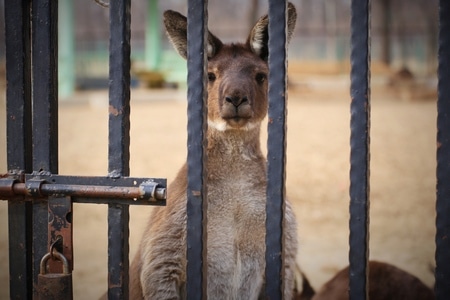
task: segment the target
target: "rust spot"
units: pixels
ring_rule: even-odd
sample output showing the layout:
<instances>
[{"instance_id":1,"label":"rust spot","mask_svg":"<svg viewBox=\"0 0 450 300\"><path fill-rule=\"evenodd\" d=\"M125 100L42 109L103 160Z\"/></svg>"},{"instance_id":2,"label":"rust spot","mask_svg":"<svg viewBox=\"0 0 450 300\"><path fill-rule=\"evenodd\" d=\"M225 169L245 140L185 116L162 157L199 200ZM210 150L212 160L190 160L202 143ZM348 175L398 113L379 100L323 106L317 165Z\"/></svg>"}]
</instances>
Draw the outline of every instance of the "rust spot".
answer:
<instances>
[{"instance_id":1,"label":"rust spot","mask_svg":"<svg viewBox=\"0 0 450 300\"><path fill-rule=\"evenodd\" d=\"M273 118L269 118L268 120L269 124L272 124L273 122Z\"/></svg>"},{"instance_id":2,"label":"rust spot","mask_svg":"<svg viewBox=\"0 0 450 300\"><path fill-rule=\"evenodd\" d=\"M193 196L201 196L201 192L196 190L193 190L192 193Z\"/></svg>"},{"instance_id":3,"label":"rust spot","mask_svg":"<svg viewBox=\"0 0 450 300\"><path fill-rule=\"evenodd\" d=\"M113 106L111 104L109 107L109 113L114 116L117 116L121 114L121 111Z\"/></svg>"}]
</instances>

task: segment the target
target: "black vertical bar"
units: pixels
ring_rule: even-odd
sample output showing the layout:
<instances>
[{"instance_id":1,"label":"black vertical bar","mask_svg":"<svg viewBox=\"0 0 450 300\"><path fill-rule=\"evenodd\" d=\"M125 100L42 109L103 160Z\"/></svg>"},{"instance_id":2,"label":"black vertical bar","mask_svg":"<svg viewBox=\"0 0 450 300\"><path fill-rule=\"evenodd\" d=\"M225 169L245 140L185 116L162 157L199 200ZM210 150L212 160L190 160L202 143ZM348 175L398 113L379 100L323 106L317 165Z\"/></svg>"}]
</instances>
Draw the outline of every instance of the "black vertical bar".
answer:
<instances>
[{"instance_id":1,"label":"black vertical bar","mask_svg":"<svg viewBox=\"0 0 450 300\"><path fill-rule=\"evenodd\" d=\"M33 171L58 174L58 121L57 114L58 110L57 67L57 1L51 0L33 0L32 5L32 63L33 87L32 91L33 127ZM45 255L48 249L48 211L47 202L35 200L33 204L33 257L34 293L36 293L37 278L41 258Z\"/></svg>"},{"instance_id":2,"label":"black vertical bar","mask_svg":"<svg viewBox=\"0 0 450 300\"><path fill-rule=\"evenodd\" d=\"M187 30L188 52L188 139L187 143L188 151L187 163L188 167L187 208L187 270L186 299L206 299L206 281L207 277L206 250L207 237L206 230L207 218L206 214L207 208L207 190L205 182L206 174L206 131L207 125L206 121L207 109L206 70L207 64L205 48L207 39L207 0L188 0L188 26Z\"/></svg>"},{"instance_id":3,"label":"black vertical bar","mask_svg":"<svg viewBox=\"0 0 450 300\"><path fill-rule=\"evenodd\" d=\"M57 117L58 107L57 54L57 1L47 0L34 0L33 6L33 80L33 170L56 173L58 172L58 121Z\"/></svg>"},{"instance_id":4,"label":"black vertical bar","mask_svg":"<svg viewBox=\"0 0 450 300\"><path fill-rule=\"evenodd\" d=\"M437 120L437 196L436 211L437 215L436 220L436 261L435 280L436 299L441 300L449 298L450 294L450 189L450 85L449 87L450 78L450 2L446 0L441 0L439 6L439 38L438 99L437 107L438 111Z\"/></svg>"},{"instance_id":5,"label":"black vertical bar","mask_svg":"<svg viewBox=\"0 0 450 300\"><path fill-rule=\"evenodd\" d=\"M286 30L287 18L287 2L283 0L269 0L269 95L268 124L268 147L267 180L266 225L266 269L265 273L266 283L266 295L268 299L282 299L284 287L284 237L283 233L285 210L285 182L286 172L285 168L286 156L286 107L287 97L286 93L287 81L287 34Z\"/></svg>"},{"instance_id":6,"label":"black vertical bar","mask_svg":"<svg viewBox=\"0 0 450 300\"><path fill-rule=\"evenodd\" d=\"M349 240L350 246L349 257L350 267L349 272L350 286L349 299L368 299L368 287L369 227L369 189L370 141L370 28L370 0L353 0L351 6L351 127L351 133L350 142L351 146L350 161L351 165L350 172L350 236Z\"/></svg>"},{"instance_id":7,"label":"black vertical bar","mask_svg":"<svg viewBox=\"0 0 450 300\"><path fill-rule=\"evenodd\" d=\"M109 88L109 177L129 176L130 113L130 0L110 0L110 52L109 63L110 67L109 76L110 81ZM128 285L129 281L129 206L110 204L108 208L108 299L128 299L129 295Z\"/></svg>"},{"instance_id":8,"label":"black vertical bar","mask_svg":"<svg viewBox=\"0 0 450 300\"><path fill-rule=\"evenodd\" d=\"M7 161L10 172L18 174L31 171L31 61L30 28L30 13L31 5L30 1L5 1L5 31L6 53L7 103ZM31 249L32 215L31 203L16 200L8 202L9 265L10 279L10 299L32 299L32 253Z\"/></svg>"}]
</instances>

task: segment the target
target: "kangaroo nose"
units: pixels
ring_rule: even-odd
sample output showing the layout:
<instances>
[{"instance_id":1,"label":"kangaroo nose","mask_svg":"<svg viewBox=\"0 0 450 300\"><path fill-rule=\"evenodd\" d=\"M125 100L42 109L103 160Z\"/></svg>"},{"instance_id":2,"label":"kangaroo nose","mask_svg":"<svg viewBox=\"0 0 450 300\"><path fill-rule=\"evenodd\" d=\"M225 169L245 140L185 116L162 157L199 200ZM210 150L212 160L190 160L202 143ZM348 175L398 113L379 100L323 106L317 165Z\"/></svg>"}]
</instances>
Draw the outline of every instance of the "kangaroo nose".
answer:
<instances>
[{"instance_id":1,"label":"kangaroo nose","mask_svg":"<svg viewBox=\"0 0 450 300\"><path fill-rule=\"evenodd\" d=\"M225 99L228 102L232 104L236 107L240 106L243 103L248 101L248 98L246 96L242 97L238 96L226 96Z\"/></svg>"}]
</instances>

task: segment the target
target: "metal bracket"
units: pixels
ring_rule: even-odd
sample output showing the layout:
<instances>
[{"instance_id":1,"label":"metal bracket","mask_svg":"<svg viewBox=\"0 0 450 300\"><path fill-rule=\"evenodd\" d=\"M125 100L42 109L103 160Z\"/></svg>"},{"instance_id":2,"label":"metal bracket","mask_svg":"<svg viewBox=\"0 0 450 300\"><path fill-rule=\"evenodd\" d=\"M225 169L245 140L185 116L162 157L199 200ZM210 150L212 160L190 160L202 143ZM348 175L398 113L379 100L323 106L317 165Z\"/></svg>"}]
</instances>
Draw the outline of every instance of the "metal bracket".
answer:
<instances>
[{"instance_id":1,"label":"metal bracket","mask_svg":"<svg viewBox=\"0 0 450 300\"><path fill-rule=\"evenodd\" d=\"M41 179L30 179L32 180L27 180L25 183L25 191L24 191L26 195L36 198L41 197L43 196L41 192L41 188L42 186L45 182L45 180Z\"/></svg>"},{"instance_id":2,"label":"metal bracket","mask_svg":"<svg viewBox=\"0 0 450 300\"><path fill-rule=\"evenodd\" d=\"M73 269L73 238L72 215L73 204L70 197L49 197L48 204L48 236L49 252L53 254L53 248L64 255L68 262L70 271ZM61 264L55 264L55 260L49 260L49 266L52 273L61 273Z\"/></svg>"}]
</instances>

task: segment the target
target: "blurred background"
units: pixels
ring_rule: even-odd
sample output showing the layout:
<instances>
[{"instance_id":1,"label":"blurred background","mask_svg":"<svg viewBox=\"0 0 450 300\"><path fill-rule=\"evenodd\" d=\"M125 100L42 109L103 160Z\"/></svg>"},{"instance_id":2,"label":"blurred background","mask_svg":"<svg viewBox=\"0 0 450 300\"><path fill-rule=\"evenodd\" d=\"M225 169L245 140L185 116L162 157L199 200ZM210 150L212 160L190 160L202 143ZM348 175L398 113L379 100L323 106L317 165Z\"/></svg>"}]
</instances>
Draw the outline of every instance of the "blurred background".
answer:
<instances>
[{"instance_id":1,"label":"blurred background","mask_svg":"<svg viewBox=\"0 0 450 300\"><path fill-rule=\"evenodd\" d=\"M437 0L378 0L372 2L372 60L381 69L406 69L419 76L435 74L436 66L437 36ZM91 0L76 1L60 0L59 5L59 89L61 96L68 96L76 90L94 88L107 87L108 65L109 11ZM314 72L319 70L330 73L348 72L350 45L350 0L327 1L323 0L293 0L298 10L298 20L292 43L289 49L291 62L315 63ZM160 1L154 0L143 0L131 2L131 35L133 70L133 85L167 86L185 84L186 72L186 64L174 53L164 33L161 17L164 10L173 9L186 14L187 2L175 0ZM267 12L267 1L257 0L240 1L236 0L223 1L211 0L209 7L209 28L225 42L240 40L245 41L249 30L260 16ZM0 58L4 58L4 23L2 19L2 28ZM0 7L3 17L3 3Z\"/></svg>"},{"instance_id":2,"label":"blurred background","mask_svg":"<svg viewBox=\"0 0 450 300\"><path fill-rule=\"evenodd\" d=\"M392 263L416 275L429 286L433 286L436 119L436 80L438 32L437 0L376 0L372 2L371 55L372 59L371 196L371 258ZM348 215L350 94L350 0L294 0L298 15L296 29L289 48L289 73L287 192L298 217L300 248L298 262L316 289L348 263ZM162 12L170 8L186 15L187 1L133 0L131 4L131 87L131 176L173 178L186 157L186 62L175 53L165 35L162 20ZM69 175L103 176L107 174L108 112L108 65L109 11L92 0L59 0L59 173ZM74 287L75 299L95 299L106 290L107 238L106 207L102 205L74 204L74 232L75 254ZM224 42L245 41L251 28L259 17L267 12L267 2L260 0L209 0L209 29ZM0 173L7 173L6 146L4 4L2 0L0 8ZM8 269L7 202L0 200L0 299L8 298ZM150 207L131 208L130 247L133 256L145 226ZM262 144L266 144L266 135L263 129Z\"/></svg>"}]
</instances>

